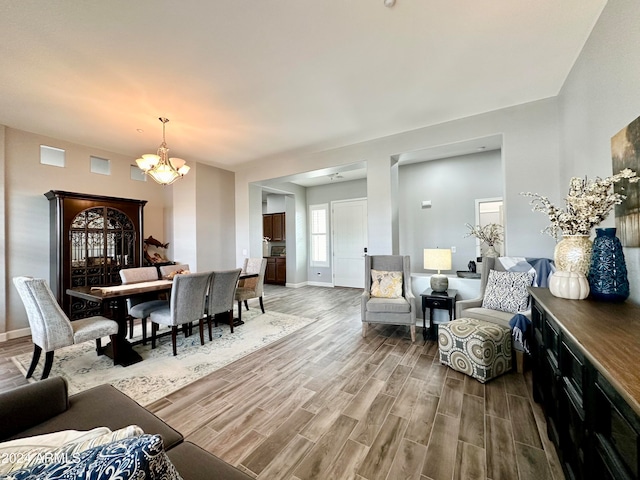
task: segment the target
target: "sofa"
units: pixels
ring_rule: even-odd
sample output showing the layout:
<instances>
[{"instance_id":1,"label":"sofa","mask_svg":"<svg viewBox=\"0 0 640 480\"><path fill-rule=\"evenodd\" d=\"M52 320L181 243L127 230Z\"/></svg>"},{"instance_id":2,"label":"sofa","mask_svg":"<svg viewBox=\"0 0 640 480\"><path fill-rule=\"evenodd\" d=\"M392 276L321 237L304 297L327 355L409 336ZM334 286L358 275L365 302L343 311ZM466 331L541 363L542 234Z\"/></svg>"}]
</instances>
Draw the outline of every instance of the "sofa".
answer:
<instances>
[{"instance_id":1,"label":"sofa","mask_svg":"<svg viewBox=\"0 0 640 480\"><path fill-rule=\"evenodd\" d=\"M185 480L218 478L228 480L245 480L251 477L194 444L185 440L181 434L133 400L112 386L106 384L69 396L66 381L60 377L53 377L48 379L18 387L12 390L0 393L0 442L4 442L56 432L72 430L87 431L101 427L107 427L112 430L119 430L132 425L137 425L151 442L160 443L159 449L171 468L175 467L180 477ZM8 457L6 450L2 457ZM58 478L54 476L45 478Z\"/></svg>"}]
</instances>

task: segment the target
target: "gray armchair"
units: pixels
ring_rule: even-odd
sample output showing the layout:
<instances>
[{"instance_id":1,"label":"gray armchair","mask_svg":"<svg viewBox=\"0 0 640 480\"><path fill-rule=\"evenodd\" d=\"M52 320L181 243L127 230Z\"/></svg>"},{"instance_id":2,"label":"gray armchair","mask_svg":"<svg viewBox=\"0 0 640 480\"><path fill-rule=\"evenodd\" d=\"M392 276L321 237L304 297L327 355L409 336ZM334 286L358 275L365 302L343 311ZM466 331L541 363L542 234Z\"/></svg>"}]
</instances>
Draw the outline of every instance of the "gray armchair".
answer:
<instances>
[{"instance_id":1,"label":"gray armchair","mask_svg":"<svg viewBox=\"0 0 640 480\"><path fill-rule=\"evenodd\" d=\"M397 255L375 255L373 256L365 256L365 287L361 299L362 334L365 338L370 323L397 325L409 325L412 341L415 341L416 324L415 299L411 288L410 257ZM394 298L372 296L372 270L387 272L402 272L402 289L401 296Z\"/></svg>"},{"instance_id":2,"label":"gray armchair","mask_svg":"<svg viewBox=\"0 0 640 480\"><path fill-rule=\"evenodd\" d=\"M489 274L490 271L498 269L499 265L496 265L496 257L483 257L481 275L480 291L479 296L473 299L463 300L456 301L456 318L460 318L464 317L477 319L497 323L503 326L509 327L509 322L514 314L509 312L505 312L497 310L493 310L482 307Z\"/></svg>"},{"instance_id":3,"label":"gray armchair","mask_svg":"<svg viewBox=\"0 0 640 480\"><path fill-rule=\"evenodd\" d=\"M535 260L522 257L484 257L482 263L480 293L477 298L466 300L461 300L456 302L456 318L473 318L495 323L511 329L510 322L515 313L504 311L491 309L483 307L484 299L490 270L505 271L526 271L530 266L525 260ZM524 353L525 349L523 343L514 338L513 341L513 346L515 354L517 371L522 374L524 367ZM546 266L550 268L540 272L536 271L534 275L534 286L546 286L547 282L547 275L554 270L551 262L547 262ZM507 262L511 261L519 268L505 268L502 262ZM531 312L530 308L527 311L517 312L531 319ZM534 259L537 260L547 261L549 259Z\"/></svg>"}]
</instances>

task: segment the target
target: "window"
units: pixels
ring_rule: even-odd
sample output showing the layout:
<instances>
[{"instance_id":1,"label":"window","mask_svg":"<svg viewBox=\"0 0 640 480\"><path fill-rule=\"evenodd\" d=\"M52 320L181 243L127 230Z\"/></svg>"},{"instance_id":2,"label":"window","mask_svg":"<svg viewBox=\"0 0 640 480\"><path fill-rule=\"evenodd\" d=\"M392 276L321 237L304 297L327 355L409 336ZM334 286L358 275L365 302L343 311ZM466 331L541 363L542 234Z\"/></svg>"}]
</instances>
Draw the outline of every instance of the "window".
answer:
<instances>
[{"instance_id":1,"label":"window","mask_svg":"<svg viewBox=\"0 0 640 480\"><path fill-rule=\"evenodd\" d=\"M110 175L110 160L94 156L90 156L90 171L93 173L105 175Z\"/></svg>"},{"instance_id":2,"label":"window","mask_svg":"<svg viewBox=\"0 0 640 480\"><path fill-rule=\"evenodd\" d=\"M131 180L146 182L147 177L141 169L136 165L130 165L130 176Z\"/></svg>"},{"instance_id":3,"label":"window","mask_svg":"<svg viewBox=\"0 0 640 480\"><path fill-rule=\"evenodd\" d=\"M44 145L40 145L40 160L41 164L50 165L58 167L65 167L65 150L58 148Z\"/></svg>"},{"instance_id":4,"label":"window","mask_svg":"<svg viewBox=\"0 0 640 480\"><path fill-rule=\"evenodd\" d=\"M310 265L318 267L330 267L328 248L328 204L310 205L311 248Z\"/></svg>"}]
</instances>

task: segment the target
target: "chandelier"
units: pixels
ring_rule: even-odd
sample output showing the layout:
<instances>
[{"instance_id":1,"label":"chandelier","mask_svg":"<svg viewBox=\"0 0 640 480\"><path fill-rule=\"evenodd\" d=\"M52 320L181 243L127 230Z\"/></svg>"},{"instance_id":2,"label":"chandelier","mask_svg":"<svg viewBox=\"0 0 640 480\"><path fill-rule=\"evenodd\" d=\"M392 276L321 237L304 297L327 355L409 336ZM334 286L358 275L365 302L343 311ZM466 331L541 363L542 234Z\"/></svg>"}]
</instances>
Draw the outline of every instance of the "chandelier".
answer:
<instances>
[{"instance_id":1,"label":"chandelier","mask_svg":"<svg viewBox=\"0 0 640 480\"><path fill-rule=\"evenodd\" d=\"M138 166L145 174L150 176L158 183L164 185L170 185L180 178L187 174L190 168L183 159L177 158L169 158L169 152L165 140L165 126L169 119L162 117L159 118L163 125L163 140L157 151L157 154L143 154L136 162Z\"/></svg>"}]
</instances>

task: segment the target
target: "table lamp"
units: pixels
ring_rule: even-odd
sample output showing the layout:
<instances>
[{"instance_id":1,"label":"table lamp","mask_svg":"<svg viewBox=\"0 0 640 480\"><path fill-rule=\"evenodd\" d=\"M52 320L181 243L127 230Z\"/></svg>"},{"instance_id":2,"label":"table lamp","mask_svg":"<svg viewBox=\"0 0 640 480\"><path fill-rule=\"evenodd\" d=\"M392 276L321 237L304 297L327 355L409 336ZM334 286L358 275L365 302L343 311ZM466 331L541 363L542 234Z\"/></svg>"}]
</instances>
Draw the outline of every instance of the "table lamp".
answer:
<instances>
[{"instance_id":1,"label":"table lamp","mask_svg":"<svg viewBox=\"0 0 640 480\"><path fill-rule=\"evenodd\" d=\"M446 292L448 288L448 279L446 275L441 274L441 270L451 270L452 266L452 255L450 249L424 249L424 270L437 270L437 274L431 276L430 286L434 292Z\"/></svg>"}]
</instances>

